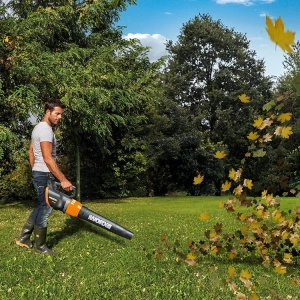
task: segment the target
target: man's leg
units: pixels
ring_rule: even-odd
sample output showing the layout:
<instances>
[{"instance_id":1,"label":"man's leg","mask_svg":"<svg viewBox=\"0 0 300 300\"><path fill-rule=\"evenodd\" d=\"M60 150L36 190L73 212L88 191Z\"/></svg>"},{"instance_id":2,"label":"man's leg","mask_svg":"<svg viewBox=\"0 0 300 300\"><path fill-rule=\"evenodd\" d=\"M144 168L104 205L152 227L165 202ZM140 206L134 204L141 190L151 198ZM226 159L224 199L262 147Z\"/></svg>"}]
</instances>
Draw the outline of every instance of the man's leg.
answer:
<instances>
[{"instance_id":1,"label":"man's leg","mask_svg":"<svg viewBox=\"0 0 300 300\"><path fill-rule=\"evenodd\" d=\"M47 233L48 219L52 211L52 207L50 207L46 204L45 195L45 190L50 181L54 181L54 177L49 173L37 172L33 172L33 178L35 187L37 191L38 199L38 208L35 220L34 227L35 246L35 250L37 253L49 255L55 255L55 252L48 248L46 244L46 237Z\"/></svg>"}]
</instances>

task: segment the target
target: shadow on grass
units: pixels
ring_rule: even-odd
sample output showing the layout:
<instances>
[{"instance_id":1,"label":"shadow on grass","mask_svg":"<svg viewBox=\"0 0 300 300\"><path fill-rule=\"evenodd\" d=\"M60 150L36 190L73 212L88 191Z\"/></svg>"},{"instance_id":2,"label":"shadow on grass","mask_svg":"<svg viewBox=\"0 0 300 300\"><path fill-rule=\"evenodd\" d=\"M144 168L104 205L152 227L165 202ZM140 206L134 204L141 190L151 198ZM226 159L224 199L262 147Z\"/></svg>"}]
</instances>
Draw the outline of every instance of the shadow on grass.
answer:
<instances>
[{"instance_id":1,"label":"shadow on grass","mask_svg":"<svg viewBox=\"0 0 300 300\"><path fill-rule=\"evenodd\" d=\"M92 232L96 234L101 236L106 239L121 245L125 244L124 240L116 235L113 235L113 233L109 233L104 230L77 218L71 217L65 221L65 226L62 230L53 232L49 232L47 235L47 243L50 248L55 246L62 240L68 237L72 236L77 232L81 231Z\"/></svg>"}]
</instances>

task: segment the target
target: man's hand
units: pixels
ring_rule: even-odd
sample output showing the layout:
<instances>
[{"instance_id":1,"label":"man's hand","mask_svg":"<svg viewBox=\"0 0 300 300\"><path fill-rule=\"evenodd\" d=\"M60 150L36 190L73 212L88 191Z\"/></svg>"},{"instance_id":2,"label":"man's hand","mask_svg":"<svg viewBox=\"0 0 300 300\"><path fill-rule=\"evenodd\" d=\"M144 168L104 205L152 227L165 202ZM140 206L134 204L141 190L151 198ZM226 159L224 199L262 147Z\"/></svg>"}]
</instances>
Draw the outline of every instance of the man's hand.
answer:
<instances>
[{"instance_id":1,"label":"man's hand","mask_svg":"<svg viewBox=\"0 0 300 300\"><path fill-rule=\"evenodd\" d=\"M61 180L61 185L63 189L67 191L71 191L73 190L73 186L71 182L67 180L63 180L62 182Z\"/></svg>"}]
</instances>

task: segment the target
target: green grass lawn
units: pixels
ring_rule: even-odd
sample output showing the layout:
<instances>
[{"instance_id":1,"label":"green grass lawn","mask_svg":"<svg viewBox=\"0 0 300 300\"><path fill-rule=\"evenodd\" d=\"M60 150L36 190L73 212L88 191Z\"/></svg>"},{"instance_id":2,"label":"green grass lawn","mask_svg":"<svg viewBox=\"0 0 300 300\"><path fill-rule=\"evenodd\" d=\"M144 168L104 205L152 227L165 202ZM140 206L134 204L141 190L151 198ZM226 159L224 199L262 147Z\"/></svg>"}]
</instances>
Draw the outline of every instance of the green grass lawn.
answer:
<instances>
[{"instance_id":1,"label":"green grass lawn","mask_svg":"<svg viewBox=\"0 0 300 300\"><path fill-rule=\"evenodd\" d=\"M291 279L300 277L299 259L296 259L295 264L288 267L285 275L276 274L273 267L262 267L260 259L256 256L245 259L238 257L230 261L226 255L207 255L197 257L197 266L188 266L185 262L186 255L189 251L188 242L203 239L205 231L212 229L216 223L222 223L225 234L235 232L241 225L234 215L218 207L218 202L228 197L154 197L152 198L133 198L109 201L95 201L82 203L88 208L125 227L135 234L131 241L125 239L79 219L72 218L57 211L53 212L49 221L48 245L59 254L54 257L40 255L31 250L19 247L14 243L34 204L33 202L17 203L0 206L0 299L126 299L235 299L239 296L228 287L229 280L237 285L236 290L246 295L246 299L256 299L255 294L261 299L300 299L300 283L295 285L291 284ZM300 206L299 198L282 198L281 209L286 210ZM241 270L247 270L251 275L252 288L247 288L239 278ZM198 217L201 212L208 212L212 217L206 221L201 221ZM234 267L237 275L231 279L228 274L228 267ZM161 249L163 254L160 260L156 260L157 249ZM163 235L167 236L165 242L160 241ZM179 254L183 252L183 259Z\"/></svg>"}]
</instances>

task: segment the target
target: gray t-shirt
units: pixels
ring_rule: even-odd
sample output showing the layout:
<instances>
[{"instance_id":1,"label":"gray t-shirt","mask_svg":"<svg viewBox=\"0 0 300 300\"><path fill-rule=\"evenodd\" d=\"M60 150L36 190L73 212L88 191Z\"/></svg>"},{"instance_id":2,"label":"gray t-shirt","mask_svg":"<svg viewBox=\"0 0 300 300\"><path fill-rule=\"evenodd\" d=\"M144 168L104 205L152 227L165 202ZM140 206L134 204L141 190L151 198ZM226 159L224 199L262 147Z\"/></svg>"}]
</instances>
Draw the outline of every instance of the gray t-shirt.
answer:
<instances>
[{"instance_id":1,"label":"gray t-shirt","mask_svg":"<svg viewBox=\"0 0 300 300\"><path fill-rule=\"evenodd\" d=\"M43 159L42 153L40 145L41 142L51 142L52 144L52 155L55 161L56 159L56 139L51 126L46 122L40 122L33 129L31 138L33 147L34 159L34 165L32 169L32 170L37 171L46 172L50 172L50 171L45 163Z\"/></svg>"}]
</instances>

